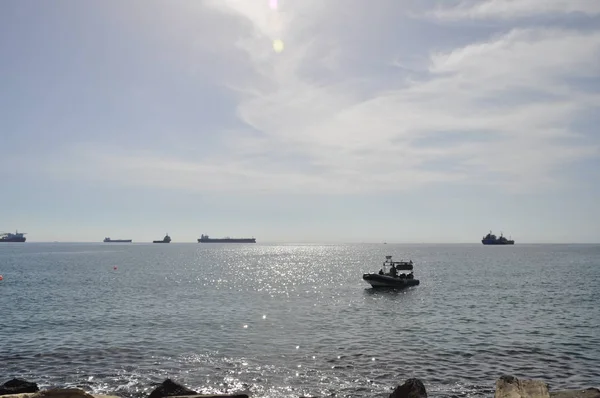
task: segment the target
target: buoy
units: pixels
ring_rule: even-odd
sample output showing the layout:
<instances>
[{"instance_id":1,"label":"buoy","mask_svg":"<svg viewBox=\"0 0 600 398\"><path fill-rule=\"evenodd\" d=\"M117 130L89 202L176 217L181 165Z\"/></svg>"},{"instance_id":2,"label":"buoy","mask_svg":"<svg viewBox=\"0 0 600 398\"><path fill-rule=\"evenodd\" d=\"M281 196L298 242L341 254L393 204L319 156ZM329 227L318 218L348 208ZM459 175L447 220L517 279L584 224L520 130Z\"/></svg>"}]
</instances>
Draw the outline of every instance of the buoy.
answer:
<instances>
[{"instance_id":1,"label":"buoy","mask_svg":"<svg viewBox=\"0 0 600 398\"><path fill-rule=\"evenodd\" d=\"M113 269L116 270L117 270L117 266L114 266Z\"/></svg>"},{"instance_id":2,"label":"buoy","mask_svg":"<svg viewBox=\"0 0 600 398\"><path fill-rule=\"evenodd\" d=\"M3 279L2 275L0 275L0 281L4 280Z\"/></svg>"}]
</instances>

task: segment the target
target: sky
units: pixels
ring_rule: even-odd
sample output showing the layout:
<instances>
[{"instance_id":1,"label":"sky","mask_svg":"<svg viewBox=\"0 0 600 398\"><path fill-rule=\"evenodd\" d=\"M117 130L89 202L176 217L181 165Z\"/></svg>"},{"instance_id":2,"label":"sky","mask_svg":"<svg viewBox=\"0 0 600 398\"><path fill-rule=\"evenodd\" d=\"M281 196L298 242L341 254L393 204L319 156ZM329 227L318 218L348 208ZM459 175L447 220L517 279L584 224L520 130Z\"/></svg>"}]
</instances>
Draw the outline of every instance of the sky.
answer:
<instances>
[{"instance_id":1,"label":"sky","mask_svg":"<svg viewBox=\"0 0 600 398\"><path fill-rule=\"evenodd\" d=\"M258 242L334 242L476 243L490 230L510 236L519 243L600 243L600 0L380 0L373 2L362 0L88 0L2 0L0 10L0 231L25 231L29 241L100 241L107 236L143 242L162 238L167 231L175 242L193 242L202 234L239 237L254 236Z\"/></svg>"}]
</instances>

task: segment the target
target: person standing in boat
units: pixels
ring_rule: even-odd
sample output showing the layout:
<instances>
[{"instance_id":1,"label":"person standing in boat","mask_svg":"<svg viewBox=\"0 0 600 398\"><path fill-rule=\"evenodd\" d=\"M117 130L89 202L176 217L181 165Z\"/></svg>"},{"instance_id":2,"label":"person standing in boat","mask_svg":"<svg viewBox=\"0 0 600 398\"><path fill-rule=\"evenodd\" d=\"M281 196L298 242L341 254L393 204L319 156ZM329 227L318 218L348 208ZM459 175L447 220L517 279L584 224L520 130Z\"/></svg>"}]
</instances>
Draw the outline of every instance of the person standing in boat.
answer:
<instances>
[{"instance_id":1,"label":"person standing in boat","mask_svg":"<svg viewBox=\"0 0 600 398\"><path fill-rule=\"evenodd\" d=\"M394 264L392 264L391 267L390 271L390 275L393 277L396 277L397 276L397 272L396 268Z\"/></svg>"}]
</instances>

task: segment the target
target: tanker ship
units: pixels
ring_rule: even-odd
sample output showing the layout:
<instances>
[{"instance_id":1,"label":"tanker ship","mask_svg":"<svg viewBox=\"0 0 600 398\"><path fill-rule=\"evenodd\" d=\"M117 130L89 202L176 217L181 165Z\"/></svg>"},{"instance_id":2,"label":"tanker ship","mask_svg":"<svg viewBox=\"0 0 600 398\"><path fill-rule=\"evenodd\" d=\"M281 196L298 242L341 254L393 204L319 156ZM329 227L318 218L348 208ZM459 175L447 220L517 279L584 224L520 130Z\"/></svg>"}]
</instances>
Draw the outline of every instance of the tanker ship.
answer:
<instances>
[{"instance_id":1,"label":"tanker ship","mask_svg":"<svg viewBox=\"0 0 600 398\"><path fill-rule=\"evenodd\" d=\"M506 239L501 233L500 237L496 237L491 231L484 238L483 236L482 243L485 245L514 245L515 241L511 239Z\"/></svg>"},{"instance_id":2,"label":"tanker ship","mask_svg":"<svg viewBox=\"0 0 600 398\"><path fill-rule=\"evenodd\" d=\"M256 243L256 239L254 238L232 238L228 237L220 238L211 238L207 235L202 234L200 238L196 240L199 242L197 243Z\"/></svg>"},{"instance_id":3,"label":"tanker ship","mask_svg":"<svg viewBox=\"0 0 600 398\"><path fill-rule=\"evenodd\" d=\"M25 233L19 233L17 230L14 234L12 233L1 233L0 231L0 242L25 242L26 238L24 237Z\"/></svg>"}]
</instances>

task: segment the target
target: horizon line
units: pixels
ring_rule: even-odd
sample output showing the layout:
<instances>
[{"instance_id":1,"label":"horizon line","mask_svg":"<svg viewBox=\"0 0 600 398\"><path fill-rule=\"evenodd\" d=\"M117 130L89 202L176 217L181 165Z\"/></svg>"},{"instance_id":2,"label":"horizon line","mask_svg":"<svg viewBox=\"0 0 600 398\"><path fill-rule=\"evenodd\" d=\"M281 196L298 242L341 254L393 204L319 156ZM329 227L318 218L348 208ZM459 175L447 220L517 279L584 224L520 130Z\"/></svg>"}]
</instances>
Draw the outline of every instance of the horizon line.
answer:
<instances>
[{"instance_id":1,"label":"horizon line","mask_svg":"<svg viewBox=\"0 0 600 398\"><path fill-rule=\"evenodd\" d=\"M227 243L209 242L207 244L222 245L249 245L274 244L297 244L320 245L324 244L331 245L339 244L342 245L363 244L382 245L477 245L486 246L479 242L384 242L362 241L268 241L258 242L254 243ZM7 243L64 243L73 244L75 243L90 244L96 243L101 244L125 245L132 244L156 244L151 241L114 242L92 241L28 241L26 242L4 242ZM520 242L513 245L488 245L491 246L508 246L531 245L568 245L572 244L585 245L600 245L600 242ZM168 244L187 244L206 245L207 243L203 243L195 241L172 241Z\"/></svg>"}]
</instances>

